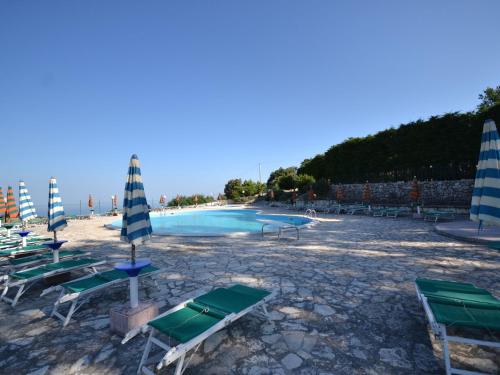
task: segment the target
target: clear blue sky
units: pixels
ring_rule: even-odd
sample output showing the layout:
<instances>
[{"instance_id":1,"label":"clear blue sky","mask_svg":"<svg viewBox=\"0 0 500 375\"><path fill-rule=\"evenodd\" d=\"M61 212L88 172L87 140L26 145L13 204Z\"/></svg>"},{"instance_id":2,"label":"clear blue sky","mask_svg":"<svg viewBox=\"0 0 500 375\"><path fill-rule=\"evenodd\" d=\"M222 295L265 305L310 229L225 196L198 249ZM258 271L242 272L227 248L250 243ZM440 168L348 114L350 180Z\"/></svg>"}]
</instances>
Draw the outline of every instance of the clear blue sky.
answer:
<instances>
[{"instance_id":1,"label":"clear blue sky","mask_svg":"<svg viewBox=\"0 0 500 375\"><path fill-rule=\"evenodd\" d=\"M351 136L362 136L405 122L447 112L473 110L484 87L500 85L500 4L499 0L395 1L153 1L31 1L7 0L0 2L0 114L2 161L0 184L3 188L24 178L37 204L46 204L49 176L57 176L64 202L76 202L91 193L103 201L116 192L122 198L129 157L134 152L140 157L147 196L157 200L160 194L219 193L229 177L258 178L258 165L261 161L263 181L274 168L299 164L306 157L310 157Z\"/></svg>"}]
</instances>

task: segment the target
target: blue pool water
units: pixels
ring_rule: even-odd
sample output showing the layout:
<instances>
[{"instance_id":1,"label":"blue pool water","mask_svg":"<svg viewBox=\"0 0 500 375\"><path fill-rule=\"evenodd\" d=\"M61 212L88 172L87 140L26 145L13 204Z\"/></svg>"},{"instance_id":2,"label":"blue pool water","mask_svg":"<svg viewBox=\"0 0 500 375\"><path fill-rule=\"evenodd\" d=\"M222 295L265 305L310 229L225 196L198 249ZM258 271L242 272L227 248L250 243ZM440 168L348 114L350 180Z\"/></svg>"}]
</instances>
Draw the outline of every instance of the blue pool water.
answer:
<instances>
[{"instance_id":1,"label":"blue pool water","mask_svg":"<svg viewBox=\"0 0 500 375\"><path fill-rule=\"evenodd\" d=\"M260 214L257 210L236 209L224 210L208 210L176 212L156 213L151 213L151 221L154 233L166 235L203 236L225 235L237 233L260 233L264 223L270 224L265 227L266 231L276 231L280 225L289 224L300 226L313 222L309 218L297 216ZM117 228L121 227L121 220L112 222L111 226Z\"/></svg>"}]
</instances>

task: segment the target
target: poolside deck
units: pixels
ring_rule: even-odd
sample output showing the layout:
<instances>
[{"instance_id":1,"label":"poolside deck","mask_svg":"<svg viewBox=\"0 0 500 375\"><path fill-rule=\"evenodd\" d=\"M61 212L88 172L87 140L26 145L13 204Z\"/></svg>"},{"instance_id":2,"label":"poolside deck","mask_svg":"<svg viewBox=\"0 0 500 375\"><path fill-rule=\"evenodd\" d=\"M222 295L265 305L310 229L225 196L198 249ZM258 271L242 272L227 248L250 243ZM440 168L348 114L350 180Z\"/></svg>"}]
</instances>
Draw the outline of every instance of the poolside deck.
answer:
<instances>
[{"instance_id":1,"label":"poolside deck","mask_svg":"<svg viewBox=\"0 0 500 375\"><path fill-rule=\"evenodd\" d=\"M464 243L435 233L432 224L408 219L391 219L344 215L321 215L319 224L301 231L301 240L277 240L271 236L261 238L194 238L155 237L151 244L137 250L140 257L150 257L155 265L168 269L160 280L161 291L141 289L141 299L151 298L158 302L161 310L212 288L238 282L265 288L279 288L280 293L270 306L271 322L265 323L249 315L207 340L195 356L186 374L425 374L442 374L441 345L429 334L424 315L415 295L413 281L417 276L472 282L500 296L500 253L479 244ZM70 325L62 329L59 321L48 317L57 294L37 298L41 288L34 288L14 309L4 303L0 303L0 372L22 374L135 374L146 339L138 337L125 345L120 344L121 338L109 332L109 309L127 299L127 289L118 289L92 300L77 313ZM129 247L119 241L118 233L102 226L117 218L95 218L87 221L73 221L58 237L72 241L66 247L85 249L112 262L127 256ZM467 368L497 373L500 367L500 352L453 345L452 353L460 355L459 361ZM278 209L265 209L276 214Z\"/></svg>"}]
</instances>

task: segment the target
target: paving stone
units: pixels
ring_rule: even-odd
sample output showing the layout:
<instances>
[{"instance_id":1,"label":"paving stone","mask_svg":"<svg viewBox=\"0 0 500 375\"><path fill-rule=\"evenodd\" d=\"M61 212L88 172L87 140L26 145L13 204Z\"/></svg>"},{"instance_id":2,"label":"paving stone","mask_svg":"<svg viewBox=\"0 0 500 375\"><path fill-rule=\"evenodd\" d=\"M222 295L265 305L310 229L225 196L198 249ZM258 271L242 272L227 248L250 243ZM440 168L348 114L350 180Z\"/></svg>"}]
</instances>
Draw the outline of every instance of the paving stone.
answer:
<instances>
[{"instance_id":1,"label":"paving stone","mask_svg":"<svg viewBox=\"0 0 500 375\"><path fill-rule=\"evenodd\" d=\"M290 353L284 357L281 362L286 369L291 370L295 369L301 366L301 365L303 361L300 357L293 353Z\"/></svg>"},{"instance_id":2,"label":"paving stone","mask_svg":"<svg viewBox=\"0 0 500 375\"><path fill-rule=\"evenodd\" d=\"M45 366L28 373L27 375L45 375L49 369L49 366L47 365Z\"/></svg>"},{"instance_id":3,"label":"paving stone","mask_svg":"<svg viewBox=\"0 0 500 375\"><path fill-rule=\"evenodd\" d=\"M394 367L398 367L408 369L412 368L411 364L407 358L406 351L401 348L383 348L379 350L380 360L389 364Z\"/></svg>"},{"instance_id":4,"label":"paving stone","mask_svg":"<svg viewBox=\"0 0 500 375\"><path fill-rule=\"evenodd\" d=\"M222 341L227 338L227 332L224 330L216 333L207 338L204 343L204 352L207 353L211 352L216 348L217 348Z\"/></svg>"},{"instance_id":5,"label":"paving stone","mask_svg":"<svg viewBox=\"0 0 500 375\"><path fill-rule=\"evenodd\" d=\"M335 313L335 310L329 306L327 305L315 305L314 307L314 311L319 314L323 316L327 316L332 315Z\"/></svg>"}]
</instances>

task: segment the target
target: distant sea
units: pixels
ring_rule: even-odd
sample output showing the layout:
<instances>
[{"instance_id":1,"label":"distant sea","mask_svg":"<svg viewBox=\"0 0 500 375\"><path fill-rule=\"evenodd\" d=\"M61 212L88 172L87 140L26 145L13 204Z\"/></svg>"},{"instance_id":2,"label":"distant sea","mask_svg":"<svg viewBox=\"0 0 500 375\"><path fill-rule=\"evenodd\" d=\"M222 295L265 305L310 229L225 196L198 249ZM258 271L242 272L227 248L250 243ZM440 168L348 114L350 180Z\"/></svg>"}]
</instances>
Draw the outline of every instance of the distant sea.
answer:
<instances>
[{"instance_id":1,"label":"distant sea","mask_svg":"<svg viewBox=\"0 0 500 375\"><path fill-rule=\"evenodd\" d=\"M74 204L68 203L63 203L64 210L66 215L74 216L79 215L89 215L90 211L86 204L86 202L82 202L81 208L79 203ZM97 203L94 208L94 213L96 214L109 212L111 208L111 204L110 203L106 204L101 204L100 207ZM47 205L35 205L36 212L38 216L42 216L46 217L48 213L48 209ZM121 209L120 205L118 208Z\"/></svg>"}]
</instances>

